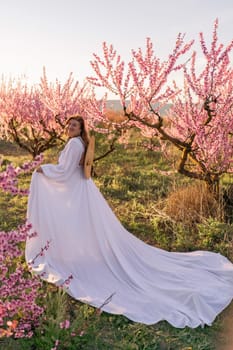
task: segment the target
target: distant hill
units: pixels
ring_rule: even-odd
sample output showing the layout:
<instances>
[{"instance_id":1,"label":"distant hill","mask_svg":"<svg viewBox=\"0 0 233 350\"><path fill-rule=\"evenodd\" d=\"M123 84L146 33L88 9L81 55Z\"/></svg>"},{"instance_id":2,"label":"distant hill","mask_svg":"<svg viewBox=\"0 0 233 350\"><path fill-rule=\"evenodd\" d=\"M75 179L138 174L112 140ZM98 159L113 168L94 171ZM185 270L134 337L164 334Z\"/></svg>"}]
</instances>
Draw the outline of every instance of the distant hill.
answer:
<instances>
[{"instance_id":1,"label":"distant hill","mask_svg":"<svg viewBox=\"0 0 233 350\"><path fill-rule=\"evenodd\" d=\"M119 111L123 108L121 106L120 100L108 100L107 103L107 108L112 109L118 111ZM166 105L162 108L160 112L161 112L161 115L164 115L169 108L170 108L171 104L168 104Z\"/></svg>"}]
</instances>

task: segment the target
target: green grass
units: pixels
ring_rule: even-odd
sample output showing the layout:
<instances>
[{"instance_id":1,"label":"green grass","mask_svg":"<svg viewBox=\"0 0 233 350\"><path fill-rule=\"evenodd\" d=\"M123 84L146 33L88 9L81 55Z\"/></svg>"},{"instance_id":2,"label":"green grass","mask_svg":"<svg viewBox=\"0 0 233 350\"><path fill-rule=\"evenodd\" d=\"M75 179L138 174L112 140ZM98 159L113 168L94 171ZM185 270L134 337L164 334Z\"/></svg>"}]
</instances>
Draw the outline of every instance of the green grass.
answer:
<instances>
[{"instance_id":1,"label":"green grass","mask_svg":"<svg viewBox=\"0 0 233 350\"><path fill-rule=\"evenodd\" d=\"M95 308L89 306L75 301L59 290L46 286L46 302L47 308L42 318L40 327L35 330L35 334L33 338L20 340L6 339L0 345L0 349L9 350L28 350L37 349L50 350L54 345L56 340L60 341L62 346L57 349L70 350L75 350L79 349L88 350L107 350L111 349L128 350L186 350L190 349L197 350L209 350L214 349L214 341L215 335L218 330L218 324L217 322L211 327L192 329L187 328L181 329L177 329L164 322L149 326L133 322L122 316L116 316L105 313L98 314ZM71 326L68 330L60 329L59 323L67 318L71 319ZM75 332L75 336L71 336L71 332Z\"/></svg>"},{"instance_id":2,"label":"green grass","mask_svg":"<svg viewBox=\"0 0 233 350\"><path fill-rule=\"evenodd\" d=\"M13 339L0 339L0 350L49 350L54 347L56 339L61 342L57 349L68 350L76 350L80 349L91 350L119 349L125 350L218 350L215 346L217 336L221 327L221 316L217 318L212 327L208 327L193 329L178 329L174 328L164 321L152 326L148 326L132 322L122 316L116 316L105 313L99 314L96 309L74 300L66 294L55 287L43 282L43 297L40 302L46 308L41 320L40 326L36 329L33 338L17 340ZM119 219L128 230L148 243L172 250L172 242L167 235L162 238L156 221L157 216L161 220L158 204L165 199L171 190L184 184L190 183L190 179L185 179L177 174L167 177L157 174L154 168L159 166L161 170L166 170L169 166L162 158L160 154L149 151L141 151L135 143L131 143L128 149L119 144L115 151L94 165L97 176L93 179ZM27 198L0 193L0 230L8 231L15 228L24 221L26 213ZM0 153L4 155L5 162L11 161L18 165L31 158L15 146L0 142L1 149ZM98 137L96 153L98 155L104 152L107 146L103 137ZM205 240L203 244L210 239L213 250L215 242L213 238L215 231L209 235L206 231L206 227L202 227L202 234ZM54 162L56 158L56 150L49 150L45 156L45 162ZM69 330L60 329L59 323L69 318L71 325ZM30 181L30 174L21 177L20 182L26 188ZM74 332L76 336L71 336L70 332ZM182 231L179 239L183 240Z\"/></svg>"}]
</instances>

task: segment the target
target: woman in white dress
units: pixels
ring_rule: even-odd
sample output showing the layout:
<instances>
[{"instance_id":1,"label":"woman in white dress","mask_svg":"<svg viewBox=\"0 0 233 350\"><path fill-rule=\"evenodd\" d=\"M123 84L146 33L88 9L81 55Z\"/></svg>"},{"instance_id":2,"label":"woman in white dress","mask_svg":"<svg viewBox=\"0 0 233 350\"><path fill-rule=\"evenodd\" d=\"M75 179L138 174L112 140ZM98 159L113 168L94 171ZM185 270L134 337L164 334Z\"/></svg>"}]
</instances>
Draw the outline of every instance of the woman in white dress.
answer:
<instances>
[{"instance_id":1,"label":"woman in white dress","mask_svg":"<svg viewBox=\"0 0 233 350\"><path fill-rule=\"evenodd\" d=\"M66 285L67 292L76 299L113 314L121 314L134 321L146 324L153 324L164 319L174 326L181 328L187 326L193 328L203 324L211 325L215 318L233 299L233 264L221 254L204 251L197 251L185 253L168 252L146 244L127 231L116 217L92 180L84 178L83 157L88 142L88 138L83 118L78 116L69 118L67 131L69 139L59 158L58 165L48 164L42 165L32 175L27 215L28 222L32 224L32 234L34 230L38 234L26 240L26 259L33 272L39 274L44 280L59 285Z\"/></svg>"}]
</instances>

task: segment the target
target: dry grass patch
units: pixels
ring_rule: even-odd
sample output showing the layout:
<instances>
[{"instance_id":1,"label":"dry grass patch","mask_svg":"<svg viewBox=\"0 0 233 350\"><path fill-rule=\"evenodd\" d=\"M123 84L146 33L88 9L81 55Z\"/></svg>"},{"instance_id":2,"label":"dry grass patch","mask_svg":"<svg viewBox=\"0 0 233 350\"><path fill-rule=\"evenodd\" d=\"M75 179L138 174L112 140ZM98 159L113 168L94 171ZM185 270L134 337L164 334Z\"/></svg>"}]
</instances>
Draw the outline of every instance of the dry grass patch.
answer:
<instances>
[{"instance_id":1,"label":"dry grass patch","mask_svg":"<svg viewBox=\"0 0 233 350\"><path fill-rule=\"evenodd\" d=\"M185 187L179 188L174 191L170 193L165 202L164 210L167 215L172 219L177 222L181 222L188 226L192 226L196 224L201 222L203 218L210 218L208 217L220 218L222 214L221 204L215 199L213 195L209 192L204 183L198 182L193 183Z\"/></svg>"}]
</instances>

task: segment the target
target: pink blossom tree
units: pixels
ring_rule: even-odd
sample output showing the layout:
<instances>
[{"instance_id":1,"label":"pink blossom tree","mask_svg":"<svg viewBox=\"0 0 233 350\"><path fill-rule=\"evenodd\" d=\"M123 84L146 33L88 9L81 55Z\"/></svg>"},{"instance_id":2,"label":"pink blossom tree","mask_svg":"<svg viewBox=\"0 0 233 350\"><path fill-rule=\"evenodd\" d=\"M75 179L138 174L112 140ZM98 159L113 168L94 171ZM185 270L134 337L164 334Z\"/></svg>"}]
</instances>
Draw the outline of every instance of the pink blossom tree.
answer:
<instances>
[{"instance_id":1,"label":"pink blossom tree","mask_svg":"<svg viewBox=\"0 0 233 350\"><path fill-rule=\"evenodd\" d=\"M0 138L9 140L14 142L27 151L34 157L48 149L53 147L65 141L64 129L67 117L76 114L82 115L86 119L89 129L101 133L111 134L116 131L104 112L106 109L106 98L98 100L96 97L92 87L86 82L82 85L75 81L71 73L66 81L63 85L57 80L53 83L48 83L45 68L39 84L30 86L21 79L16 80L12 79L9 80L3 79L0 85Z\"/></svg>"},{"instance_id":2,"label":"pink blossom tree","mask_svg":"<svg viewBox=\"0 0 233 350\"><path fill-rule=\"evenodd\" d=\"M178 171L187 176L205 181L210 189L217 194L221 175L232 171L233 143L233 71L230 65L229 54L233 46L233 40L226 46L219 44L217 34L218 20L215 20L212 41L208 50L202 33L200 33L200 41L205 63L198 73L197 56L195 50L188 60L185 55L191 48L193 41L185 44L183 35L178 35L174 49L167 60L161 61L154 53L151 40L147 39L145 55L140 47L137 51L132 50L132 59L129 63L126 70L124 62L111 45L103 44L103 58L95 54L91 63L95 73L95 77L90 77L89 81L96 87L104 87L119 96L124 114L127 118L126 125L138 128L143 135L151 139L156 138L162 144L169 143L175 146L180 152ZM183 73L184 87L178 87L175 81L169 83L173 73L178 71ZM161 113L163 106L171 105L166 117ZM181 57L183 62L178 61Z\"/></svg>"},{"instance_id":3,"label":"pink blossom tree","mask_svg":"<svg viewBox=\"0 0 233 350\"><path fill-rule=\"evenodd\" d=\"M42 94L40 88L35 86L31 87L26 83L21 80L5 80L3 79L0 85L0 137L16 143L22 148L26 150L34 157L42 152L46 149L52 147L57 144L57 140L61 134L61 130L55 130L54 126L56 125L55 116L43 102L41 98Z\"/></svg>"},{"instance_id":4,"label":"pink blossom tree","mask_svg":"<svg viewBox=\"0 0 233 350\"><path fill-rule=\"evenodd\" d=\"M204 67L198 72L196 61L196 52L193 52L189 68L184 66L184 98L180 95L173 98L173 104L169 112L171 122L169 132L172 136L180 139L183 143L181 148L182 154L178 168L179 172L187 176L203 180L207 183L209 188L218 194L219 188L219 181L222 174L233 172L233 70L230 65L229 54L233 46L233 40L224 48L223 44L218 44L217 30L218 26L218 21L216 20L214 27L212 42L208 50L202 33L200 33L200 42L205 61Z\"/></svg>"}]
</instances>

